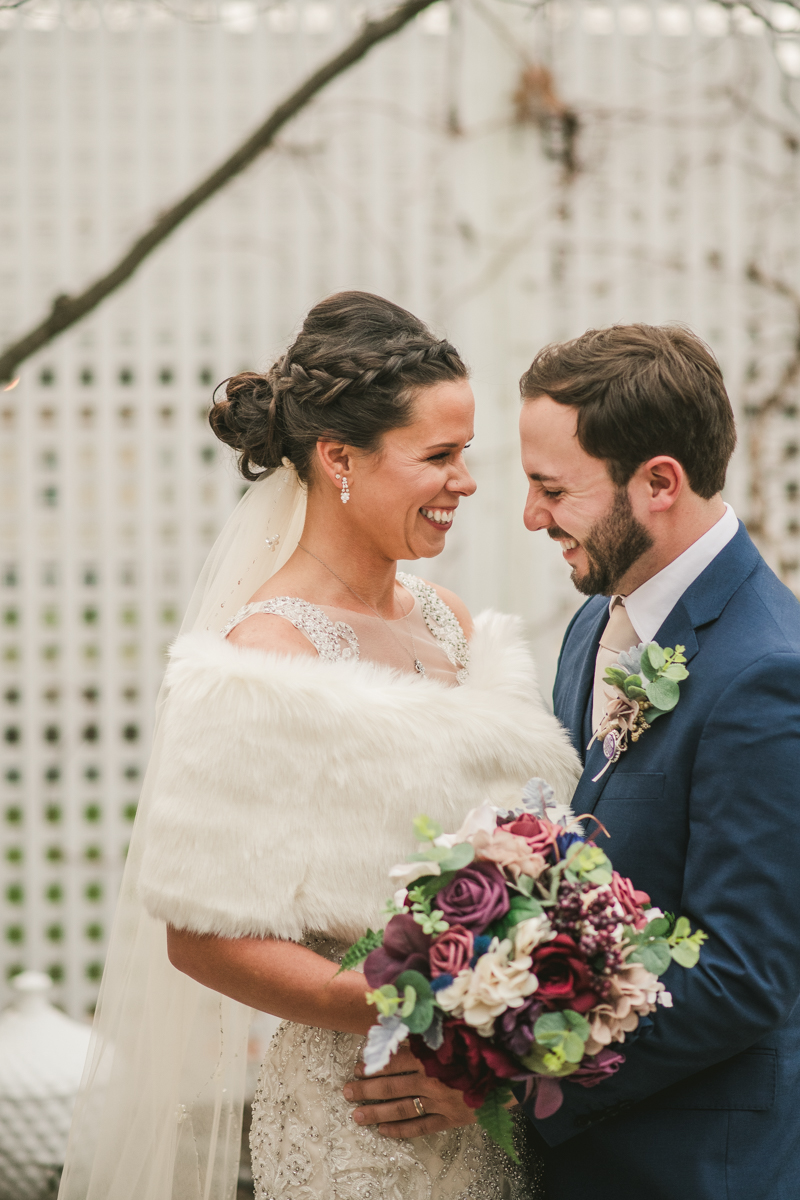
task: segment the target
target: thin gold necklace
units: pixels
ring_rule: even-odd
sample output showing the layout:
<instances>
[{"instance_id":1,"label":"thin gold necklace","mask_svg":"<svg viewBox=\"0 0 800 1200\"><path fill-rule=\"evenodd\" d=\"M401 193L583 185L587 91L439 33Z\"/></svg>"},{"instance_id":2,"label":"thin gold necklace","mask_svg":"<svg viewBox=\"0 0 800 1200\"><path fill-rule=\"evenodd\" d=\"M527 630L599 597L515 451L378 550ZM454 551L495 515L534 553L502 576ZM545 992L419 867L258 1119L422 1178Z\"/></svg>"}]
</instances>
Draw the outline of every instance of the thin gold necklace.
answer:
<instances>
[{"instance_id":1,"label":"thin gold necklace","mask_svg":"<svg viewBox=\"0 0 800 1200\"><path fill-rule=\"evenodd\" d=\"M365 600L343 579L327 564L315 554L298 542L298 547L317 561L326 569L384 624L390 633L401 648L412 659L416 672L423 676L426 674L424 666L416 655L416 645L413 633L409 625L408 630L411 641L413 654L409 652L407 648L398 637L384 617ZM403 618L407 623L411 611L403 614Z\"/></svg>"}]
</instances>

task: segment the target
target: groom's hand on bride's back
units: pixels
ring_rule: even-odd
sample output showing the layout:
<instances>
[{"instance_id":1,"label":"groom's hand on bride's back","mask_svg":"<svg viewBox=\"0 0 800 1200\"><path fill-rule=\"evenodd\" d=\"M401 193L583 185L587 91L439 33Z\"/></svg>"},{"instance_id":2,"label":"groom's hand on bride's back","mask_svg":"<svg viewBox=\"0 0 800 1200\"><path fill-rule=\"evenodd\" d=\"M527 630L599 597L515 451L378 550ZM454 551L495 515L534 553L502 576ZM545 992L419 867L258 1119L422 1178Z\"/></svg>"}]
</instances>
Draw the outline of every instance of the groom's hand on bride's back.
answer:
<instances>
[{"instance_id":1,"label":"groom's hand on bride's back","mask_svg":"<svg viewBox=\"0 0 800 1200\"><path fill-rule=\"evenodd\" d=\"M454 1127L475 1124L475 1111L465 1104L461 1092L448 1087L436 1079L427 1076L421 1063L407 1047L401 1047L384 1070L366 1078L360 1065L356 1070L359 1078L346 1085L343 1091L345 1099L360 1106L353 1112L353 1119L360 1125L378 1125L381 1133L389 1137L408 1138L433 1134ZM415 1099L424 1110L425 1116L420 1115Z\"/></svg>"}]
</instances>

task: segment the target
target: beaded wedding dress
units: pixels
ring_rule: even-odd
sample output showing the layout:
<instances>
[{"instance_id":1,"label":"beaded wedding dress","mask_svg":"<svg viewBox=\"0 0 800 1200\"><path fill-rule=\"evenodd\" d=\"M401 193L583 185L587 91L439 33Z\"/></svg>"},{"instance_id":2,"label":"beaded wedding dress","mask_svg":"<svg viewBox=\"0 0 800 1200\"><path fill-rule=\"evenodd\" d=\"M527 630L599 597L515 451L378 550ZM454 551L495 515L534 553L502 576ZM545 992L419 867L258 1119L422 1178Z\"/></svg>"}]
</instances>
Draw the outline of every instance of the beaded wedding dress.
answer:
<instances>
[{"instance_id":1,"label":"beaded wedding dress","mask_svg":"<svg viewBox=\"0 0 800 1200\"><path fill-rule=\"evenodd\" d=\"M532 1200L539 1195L535 1163L514 1164L476 1125L412 1140L388 1139L373 1126L360 1127L351 1119L354 1107L343 1098L342 1089L353 1077L364 1039L352 1034L283 1022L271 1041L261 1070L253 1106L250 1141L256 1200ZM425 675L455 687L465 678L469 650L458 621L433 588L414 576L397 574L412 605L406 617L391 621L285 597L244 606L223 630L223 636L254 612L282 615L306 635L326 662L352 658L376 662L404 671L415 671L415 659L423 665ZM347 945L322 934L305 936L302 943L329 960L339 963Z\"/></svg>"},{"instance_id":2,"label":"beaded wedding dress","mask_svg":"<svg viewBox=\"0 0 800 1200\"><path fill-rule=\"evenodd\" d=\"M59 1195L62 1200L229 1200L236 1194L250 1009L173 968L167 953L167 926L228 938L276 938L306 943L333 960L369 926L379 928L391 866L413 850L412 821L422 811L451 831L485 799L503 808L518 802L522 787L533 775L549 780L559 805L568 806L582 768L566 734L540 698L535 669L516 618L489 612L477 617L468 648L455 618L429 586L404 578L410 610L398 623L322 608L289 597L268 602L306 632L319 654L292 657L246 648L221 637L252 595L290 559L304 527L306 491L289 463L254 482L228 520L203 567L169 660L157 707L153 750L140 797ZM531 1200L536 1188L473 1128L426 1139L393 1142L355 1124L340 1092L356 1065L361 1039L285 1023L274 1037L263 1067L253 1129L253 1153L259 1200L364 1200L368 1197Z\"/></svg>"}]
</instances>

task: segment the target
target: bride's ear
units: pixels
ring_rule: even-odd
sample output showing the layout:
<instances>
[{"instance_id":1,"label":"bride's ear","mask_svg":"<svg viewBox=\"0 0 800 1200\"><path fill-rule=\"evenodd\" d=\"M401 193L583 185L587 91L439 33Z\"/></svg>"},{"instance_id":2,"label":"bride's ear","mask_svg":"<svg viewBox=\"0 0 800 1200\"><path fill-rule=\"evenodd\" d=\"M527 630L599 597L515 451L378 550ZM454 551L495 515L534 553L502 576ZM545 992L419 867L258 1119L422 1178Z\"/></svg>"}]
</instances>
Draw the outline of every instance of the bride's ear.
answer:
<instances>
[{"instance_id":1,"label":"bride's ear","mask_svg":"<svg viewBox=\"0 0 800 1200\"><path fill-rule=\"evenodd\" d=\"M332 441L318 440L316 444L316 450L317 466L322 478L331 482L339 491L342 486L342 478L351 477L354 464L354 457L349 447L342 443Z\"/></svg>"}]
</instances>

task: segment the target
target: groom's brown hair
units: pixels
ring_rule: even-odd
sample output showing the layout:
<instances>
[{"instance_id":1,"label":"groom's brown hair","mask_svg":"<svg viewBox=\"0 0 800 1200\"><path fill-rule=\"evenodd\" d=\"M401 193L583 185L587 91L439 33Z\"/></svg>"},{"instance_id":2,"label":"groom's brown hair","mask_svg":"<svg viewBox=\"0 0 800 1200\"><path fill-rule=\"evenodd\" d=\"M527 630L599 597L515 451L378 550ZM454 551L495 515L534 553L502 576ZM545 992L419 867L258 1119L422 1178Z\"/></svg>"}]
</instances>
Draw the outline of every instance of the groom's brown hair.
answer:
<instances>
[{"instance_id":1,"label":"groom's brown hair","mask_svg":"<svg viewBox=\"0 0 800 1200\"><path fill-rule=\"evenodd\" d=\"M724 485L727 466L736 444L734 416L718 362L703 341L684 327L634 324L589 331L574 340L543 347L519 382L523 401L546 395L559 403L577 407L577 434L581 447L590 455L606 461L612 480L623 487L641 464L660 454L672 457L682 464L693 492L707 499L718 493Z\"/></svg>"}]
</instances>

